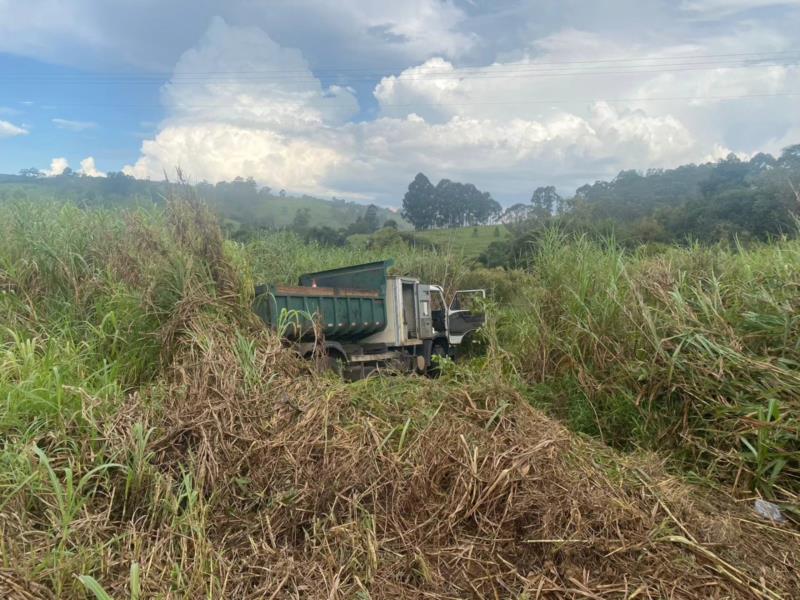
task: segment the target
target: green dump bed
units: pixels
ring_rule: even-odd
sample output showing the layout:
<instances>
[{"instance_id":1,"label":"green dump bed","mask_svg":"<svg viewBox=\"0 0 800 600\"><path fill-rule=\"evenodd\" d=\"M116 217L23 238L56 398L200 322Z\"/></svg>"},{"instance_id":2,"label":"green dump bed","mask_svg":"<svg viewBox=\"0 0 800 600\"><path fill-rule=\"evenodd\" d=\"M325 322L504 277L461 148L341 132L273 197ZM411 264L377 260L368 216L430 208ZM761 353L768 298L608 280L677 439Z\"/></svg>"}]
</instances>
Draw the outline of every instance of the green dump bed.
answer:
<instances>
[{"instance_id":1,"label":"green dump bed","mask_svg":"<svg viewBox=\"0 0 800 600\"><path fill-rule=\"evenodd\" d=\"M298 339L313 337L314 333L312 318L316 320L327 340L357 340L381 331L386 327L386 277L391 261L381 261L356 266L302 275L298 286L265 285L257 286L255 292L254 310L268 325L279 331L287 338Z\"/></svg>"}]
</instances>

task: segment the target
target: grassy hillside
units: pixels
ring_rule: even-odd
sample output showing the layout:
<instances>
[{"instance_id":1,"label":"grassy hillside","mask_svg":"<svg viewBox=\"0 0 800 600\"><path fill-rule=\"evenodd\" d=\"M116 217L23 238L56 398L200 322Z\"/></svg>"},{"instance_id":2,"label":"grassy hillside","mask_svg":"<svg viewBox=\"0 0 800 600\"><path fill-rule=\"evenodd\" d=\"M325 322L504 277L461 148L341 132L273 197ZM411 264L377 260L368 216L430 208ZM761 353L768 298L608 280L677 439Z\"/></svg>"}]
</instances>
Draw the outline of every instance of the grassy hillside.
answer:
<instances>
[{"instance_id":1,"label":"grassy hillside","mask_svg":"<svg viewBox=\"0 0 800 600\"><path fill-rule=\"evenodd\" d=\"M506 227L502 225L490 225L473 227L431 230L408 232L407 241L410 245L414 245L414 239L429 243L418 244L422 247L428 247L432 243L443 252L457 256L466 261L473 261L488 248L492 242L510 239L510 235ZM362 247L369 245L371 239L369 235L363 234L355 234L348 237L351 244Z\"/></svg>"},{"instance_id":2,"label":"grassy hillside","mask_svg":"<svg viewBox=\"0 0 800 600\"><path fill-rule=\"evenodd\" d=\"M675 249L653 258L553 236L530 272L475 269L456 254L406 248L321 248L287 232L265 233L244 246L224 239L214 214L190 202L171 200L163 207L144 210L82 209L68 203L0 202L0 528L0 596L20 598L335 598L792 598L800 595L797 501L799 329L800 242L782 242L749 250ZM449 287L486 285L494 291L485 335L486 355L463 364L445 364L441 378L380 377L347 385L297 359L250 313L253 281L293 281L301 271L387 257L396 257L397 269ZM783 525L762 521L751 508L758 494L778 502L789 521Z\"/></svg>"},{"instance_id":3,"label":"grassy hillside","mask_svg":"<svg viewBox=\"0 0 800 600\"><path fill-rule=\"evenodd\" d=\"M255 223L272 228L283 228L292 225L298 211L308 211L310 227L326 226L335 229L346 228L364 214L366 206L361 204L339 200L326 200L310 196L278 196L270 194L262 194L255 200L248 200L243 202L219 201L211 203L215 210L229 220L244 225ZM381 224L391 218L403 229L407 229L411 226L403 220L401 216L385 208L378 208L378 222ZM198 194L202 199L202 191Z\"/></svg>"},{"instance_id":4,"label":"grassy hillside","mask_svg":"<svg viewBox=\"0 0 800 600\"><path fill-rule=\"evenodd\" d=\"M252 225L279 228L291 225L298 210L308 210L311 226L327 226L337 229L346 227L365 214L367 205L339 199L328 200L306 195L283 195L256 188L254 182L236 181L213 185L201 183L191 187L196 197L208 203L232 226ZM55 201L70 200L85 206L128 207L135 205L163 204L166 198L176 193L185 193L186 185L163 182L138 180L119 174L111 174L106 178L80 177L76 175L34 178L0 174L0 199L47 199ZM402 228L411 227L400 215L379 206L377 213L379 224L391 218Z\"/></svg>"},{"instance_id":5,"label":"grassy hillside","mask_svg":"<svg viewBox=\"0 0 800 600\"><path fill-rule=\"evenodd\" d=\"M470 259L474 259L487 249L490 244L495 241L507 239L510 235L504 225L489 225L484 226L448 229L441 229L416 232L417 237L436 243L441 247Z\"/></svg>"}]
</instances>

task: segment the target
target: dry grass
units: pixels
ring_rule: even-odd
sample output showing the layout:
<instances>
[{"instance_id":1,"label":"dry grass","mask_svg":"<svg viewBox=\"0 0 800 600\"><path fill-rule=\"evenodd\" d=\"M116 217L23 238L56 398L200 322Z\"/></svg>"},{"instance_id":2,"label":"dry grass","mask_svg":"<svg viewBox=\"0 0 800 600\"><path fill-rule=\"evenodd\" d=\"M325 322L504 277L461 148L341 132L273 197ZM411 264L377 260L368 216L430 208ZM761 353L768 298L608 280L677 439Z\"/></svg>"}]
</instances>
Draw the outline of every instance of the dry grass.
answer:
<instances>
[{"instance_id":1,"label":"dry grass","mask_svg":"<svg viewBox=\"0 0 800 600\"><path fill-rule=\"evenodd\" d=\"M417 401L381 413L354 402L342 386L307 376L298 378L298 366L269 339L260 344L254 360L261 379L272 384L250 391L233 343L234 331L214 330L200 322L195 335L208 336L206 344L187 344L174 369L174 386L164 407L163 436L152 443L154 467L177 480L176 465L192 464L200 516L192 541L194 562L188 563L186 576L208 591L209 575L216 575L215 597L413 598L514 597L628 597L637 591L640 598L771 597L796 595L797 538L793 533L774 529L767 534L731 501L698 498L698 491L665 476L659 466L637 464L577 438L527 405L502 380L482 379L455 387L445 382L412 383L407 390ZM171 533L146 543L140 556L147 595L170 594L164 583L187 542ZM152 498L139 510L150 512ZM612 479L608 470L621 469Z\"/></svg>"}]
</instances>

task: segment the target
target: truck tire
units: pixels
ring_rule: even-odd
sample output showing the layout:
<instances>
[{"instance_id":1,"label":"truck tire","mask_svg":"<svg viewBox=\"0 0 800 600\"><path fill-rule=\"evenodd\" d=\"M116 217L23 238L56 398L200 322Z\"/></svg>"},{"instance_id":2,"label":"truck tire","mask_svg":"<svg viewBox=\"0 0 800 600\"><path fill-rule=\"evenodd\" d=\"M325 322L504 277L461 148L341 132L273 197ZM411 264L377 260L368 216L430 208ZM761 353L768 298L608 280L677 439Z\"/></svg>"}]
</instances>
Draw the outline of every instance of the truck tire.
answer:
<instances>
[{"instance_id":1,"label":"truck tire","mask_svg":"<svg viewBox=\"0 0 800 600\"><path fill-rule=\"evenodd\" d=\"M427 370L427 375L430 377L435 378L439 376L441 372L437 359L447 357L447 350L445 345L438 341L433 345L430 365Z\"/></svg>"},{"instance_id":2,"label":"truck tire","mask_svg":"<svg viewBox=\"0 0 800 600\"><path fill-rule=\"evenodd\" d=\"M336 353L327 353L323 360L324 370L334 372L337 376L342 376L345 368L345 362L343 358Z\"/></svg>"}]
</instances>

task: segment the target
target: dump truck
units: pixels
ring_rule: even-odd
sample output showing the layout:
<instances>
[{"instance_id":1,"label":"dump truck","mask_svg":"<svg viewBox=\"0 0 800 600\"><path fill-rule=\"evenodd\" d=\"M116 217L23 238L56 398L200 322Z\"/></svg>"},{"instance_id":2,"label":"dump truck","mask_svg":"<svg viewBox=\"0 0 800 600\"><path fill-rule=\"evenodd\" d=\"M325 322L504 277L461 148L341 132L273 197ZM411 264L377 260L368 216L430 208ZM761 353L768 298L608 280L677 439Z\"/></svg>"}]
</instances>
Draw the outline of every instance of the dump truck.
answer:
<instances>
[{"instance_id":1,"label":"dump truck","mask_svg":"<svg viewBox=\"0 0 800 600\"><path fill-rule=\"evenodd\" d=\"M260 285L255 288L254 310L263 321L280 335L305 358L316 358L327 368L335 369L351 380L363 378L383 369L422 373L435 373L439 364L435 357L456 357L459 349L485 322L479 299L485 298L485 291L480 289L458 290L446 304L443 286L421 283L417 278L388 275L393 261L387 260L301 275L297 286Z\"/></svg>"}]
</instances>

